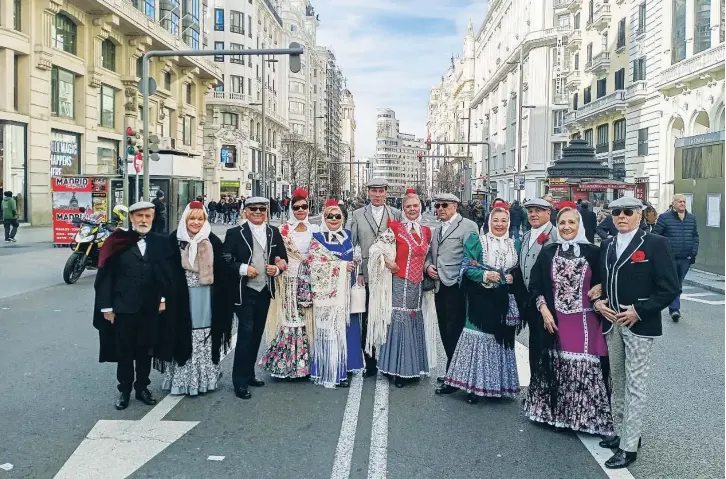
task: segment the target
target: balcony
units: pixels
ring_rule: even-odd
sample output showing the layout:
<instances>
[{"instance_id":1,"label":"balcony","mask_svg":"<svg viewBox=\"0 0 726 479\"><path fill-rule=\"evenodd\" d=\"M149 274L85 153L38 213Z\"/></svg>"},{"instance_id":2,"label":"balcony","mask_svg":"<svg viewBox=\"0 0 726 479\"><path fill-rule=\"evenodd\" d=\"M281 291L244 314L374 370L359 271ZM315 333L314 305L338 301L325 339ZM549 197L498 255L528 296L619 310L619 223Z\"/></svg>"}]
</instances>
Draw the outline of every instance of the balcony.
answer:
<instances>
[{"instance_id":1,"label":"balcony","mask_svg":"<svg viewBox=\"0 0 726 479\"><path fill-rule=\"evenodd\" d=\"M626 139L623 138L619 139L615 139L613 142L612 146L612 150L613 152L623 150L625 149L625 140Z\"/></svg>"},{"instance_id":2,"label":"balcony","mask_svg":"<svg viewBox=\"0 0 726 479\"><path fill-rule=\"evenodd\" d=\"M561 10L566 10L568 9L568 5L570 2L570 0L554 0L554 8L556 11Z\"/></svg>"},{"instance_id":3,"label":"balcony","mask_svg":"<svg viewBox=\"0 0 726 479\"><path fill-rule=\"evenodd\" d=\"M567 89L571 91L578 91L581 81L581 76L579 71L574 70L567 75L566 84Z\"/></svg>"},{"instance_id":4,"label":"balcony","mask_svg":"<svg viewBox=\"0 0 726 479\"><path fill-rule=\"evenodd\" d=\"M578 51L581 45L582 41L582 32L579 30L574 30L568 37L566 48L568 50L574 52Z\"/></svg>"},{"instance_id":5,"label":"balcony","mask_svg":"<svg viewBox=\"0 0 726 479\"><path fill-rule=\"evenodd\" d=\"M695 80L705 80L712 77L712 72L721 70L721 76L723 75L725 46L723 42L722 44L704 51L662 70L660 76L657 87L661 90L666 90L674 88L683 88L683 83Z\"/></svg>"},{"instance_id":6,"label":"balcony","mask_svg":"<svg viewBox=\"0 0 726 479\"><path fill-rule=\"evenodd\" d=\"M568 113L565 118L565 126L569 127L577 124L590 123L603 116L616 112L624 112L627 106L626 95L626 90L618 90L612 93L580 107L579 109Z\"/></svg>"},{"instance_id":7,"label":"balcony","mask_svg":"<svg viewBox=\"0 0 726 479\"><path fill-rule=\"evenodd\" d=\"M581 9L582 4L582 0L569 0L566 2L567 8L570 12L576 12Z\"/></svg>"},{"instance_id":8,"label":"balcony","mask_svg":"<svg viewBox=\"0 0 726 479\"><path fill-rule=\"evenodd\" d=\"M596 154L605 153L609 152L609 143L605 142L607 143L597 144L595 147L595 152Z\"/></svg>"},{"instance_id":9,"label":"balcony","mask_svg":"<svg viewBox=\"0 0 726 479\"><path fill-rule=\"evenodd\" d=\"M606 30L612 18L611 10L611 6L607 3L600 3L596 8L593 17L592 23L592 27L600 33Z\"/></svg>"},{"instance_id":10,"label":"balcony","mask_svg":"<svg viewBox=\"0 0 726 479\"><path fill-rule=\"evenodd\" d=\"M630 85L626 89L626 98L629 105L633 105L638 104L644 102L647 96L647 81L637 81Z\"/></svg>"},{"instance_id":11,"label":"balcony","mask_svg":"<svg viewBox=\"0 0 726 479\"><path fill-rule=\"evenodd\" d=\"M248 104L252 101L248 94L223 91L218 91L214 90L206 94L206 103L212 105L226 105L243 106Z\"/></svg>"},{"instance_id":12,"label":"balcony","mask_svg":"<svg viewBox=\"0 0 726 479\"><path fill-rule=\"evenodd\" d=\"M610 57L609 52L601 52L593 57L591 61L586 63L585 71L594 75L599 75L608 73L610 69Z\"/></svg>"},{"instance_id":13,"label":"balcony","mask_svg":"<svg viewBox=\"0 0 726 479\"><path fill-rule=\"evenodd\" d=\"M556 105L568 105L569 103L569 95L566 93L554 93L553 96L553 104Z\"/></svg>"}]
</instances>

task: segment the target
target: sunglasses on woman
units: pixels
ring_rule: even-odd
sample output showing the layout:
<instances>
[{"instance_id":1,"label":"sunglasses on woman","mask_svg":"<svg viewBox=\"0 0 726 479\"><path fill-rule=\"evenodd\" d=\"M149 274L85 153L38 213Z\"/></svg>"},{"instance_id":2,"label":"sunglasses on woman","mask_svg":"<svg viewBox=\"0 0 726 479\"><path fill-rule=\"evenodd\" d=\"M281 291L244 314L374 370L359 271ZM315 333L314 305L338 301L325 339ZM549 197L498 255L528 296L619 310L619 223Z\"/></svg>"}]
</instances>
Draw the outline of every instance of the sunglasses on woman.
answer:
<instances>
[{"instance_id":1,"label":"sunglasses on woman","mask_svg":"<svg viewBox=\"0 0 726 479\"><path fill-rule=\"evenodd\" d=\"M263 206L252 206L247 208L252 212L265 212L267 211L267 207Z\"/></svg>"},{"instance_id":2,"label":"sunglasses on woman","mask_svg":"<svg viewBox=\"0 0 726 479\"><path fill-rule=\"evenodd\" d=\"M308 210L309 206L307 204L304 204L300 205L293 205L292 207L293 211L306 210Z\"/></svg>"},{"instance_id":3,"label":"sunglasses on woman","mask_svg":"<svg viewBox=\"0 0 726 479\"><path fill-rule=\"evenodd\" d=\"M326 217L327 219L332 220L340 220L342 219L342 215L340 214L328 214Z\"/></svg>"},{"instance_id":4,"label":"sunglasses on woman","mask_svg":"<svg viewBox=\"0 0 726 479\"><path fill-rule=\"evenodd\" d=\"M635 212L633 209L613 209L612 212L612 216L616 217L621 215L621 213L628 217L632 216Z\"/></svg>"},{"instance_id":5,"label":"sunglasses on woman","mask_svg":"<svg viewBox=\"0 0 726 479\"><path fill-rule=\"evenodd\" d=\"M443 208L444 209L448 208L449 204L450 203L437 203L434 205L435 209Z\"/></svg>"}]
</instances>

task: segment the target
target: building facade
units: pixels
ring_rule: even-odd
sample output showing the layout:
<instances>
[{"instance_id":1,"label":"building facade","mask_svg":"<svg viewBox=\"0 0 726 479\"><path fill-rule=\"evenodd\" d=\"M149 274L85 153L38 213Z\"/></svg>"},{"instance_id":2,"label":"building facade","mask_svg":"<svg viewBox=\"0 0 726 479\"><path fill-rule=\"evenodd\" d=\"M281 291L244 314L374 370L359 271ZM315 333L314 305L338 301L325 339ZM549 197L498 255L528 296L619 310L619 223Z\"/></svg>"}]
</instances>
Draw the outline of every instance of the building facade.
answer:
<instances>
[{"instance_id":1,"label":"building facade","mask_svg":"<svg viewBox=\"0 0 726 479\"><path fill-rule=\"evenodd\" d=\"M376 155L371 164L370 176L374 178L382 178L388 181L389 196L402 196L407 188L422 188L426 183L426 170L423 162L418 159L419 154L426 155L425 141L410 134L400 132L399 123L395 116L393 109L379 108L377 112L377 129L376 138L377 142Z\"/></svg>"},{"instance_id":2,"label":"building facade","mask_svg":"<svg viewBox=\"0 0 726 479\"><path fill-rule=\"evenodd\" d=\"M123 135L126 125L138 130L142 127L142 98L138 91L142 55L149 50L203 49L207 26L200 3L109 1L52 0L48 2L30 1L4 2L0 10L0 58L4 66L0 83L0 156L0 190L10 190L17 197L21 219L37 225L50 225L52 217L51 178L63 175L103 175L115 178L114 189L122 189L117 162L124 148ZM222 77L212 59L172 57L150 61L150 73L159 87L150 100L149 129L161 137L162 160L150 165L152 187L165 189L173 212L186 198L190 183L202 177L203 128L208 120L204 107L204 93Z\"/></svg>"},{"instance_id":3,"label":"building facade","mask_svg":"<svg viewBox=\"0 0 726 479\"><path fill-rule=\"evenodd\" d=\"M355 152L355 132L356 128L355 115L355 103L352 93L346 87L343 91L341 103L341 137L342 161L348 165L343 168L344 172L343 191L342 196L347 197L353 196L360 191L358 177Z\"/></svg>"}]
</instances>

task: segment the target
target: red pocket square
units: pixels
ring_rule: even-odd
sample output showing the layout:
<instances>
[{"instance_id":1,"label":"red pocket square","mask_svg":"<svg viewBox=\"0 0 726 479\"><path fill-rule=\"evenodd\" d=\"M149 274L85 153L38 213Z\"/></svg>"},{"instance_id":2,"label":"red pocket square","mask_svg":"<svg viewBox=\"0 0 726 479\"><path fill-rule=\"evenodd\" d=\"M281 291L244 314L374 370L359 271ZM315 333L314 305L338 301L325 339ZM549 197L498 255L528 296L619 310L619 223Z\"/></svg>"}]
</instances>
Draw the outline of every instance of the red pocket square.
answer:
<instances>
[{"instance_id":1,"label":"red pocket square","mask_svg":"<svg viewBox=\"0 0 726 479\"><path fill-rule=\"evenodd\" d=\"M636 250L631 256L631 260L634 262L641 262L645 260L645 253L641 250Z\"/></svg>"}]
</instances>

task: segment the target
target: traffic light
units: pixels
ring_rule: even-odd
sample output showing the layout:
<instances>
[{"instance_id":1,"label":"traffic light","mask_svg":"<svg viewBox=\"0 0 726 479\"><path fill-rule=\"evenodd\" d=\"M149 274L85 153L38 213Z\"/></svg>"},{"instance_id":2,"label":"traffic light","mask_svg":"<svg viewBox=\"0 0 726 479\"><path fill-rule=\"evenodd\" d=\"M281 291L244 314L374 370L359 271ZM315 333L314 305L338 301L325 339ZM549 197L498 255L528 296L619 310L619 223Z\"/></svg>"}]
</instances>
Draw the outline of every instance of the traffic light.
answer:
<instances>
[{"instance_id":1,"label":"traffic light","mask_svg":"<svg viewBox=\"0 0 726 479\"><path fill-rule=\"evenodd\" d=\"M423 158L423 155L420 151L417 156L418 158L419 163L421 163Z\"/></svg>"},{"instance_id":2,"label":"traffic light","mask_svg":"<svg viewBox=\"0 0 726 479\"><path fill-rule=\"evenodd\" d=\"M128 127L126 130L126 147L127 155L133 156L141 150L141 146L140 142L141 136L138 131L134 131L132 127Z\"/></svg>"},{"instance_id":3,"label":"traffic light","mask_svg":"<svg viewBox=\"0 0 726 479\"><path fill-rule=\"evenodd\" d=\"M149 136L149 153L150 151L149 158L153 161L158 161L160 158L158 153L160 150L160 146L159 144L160 140L159 135L153 134Z\"/></svg>"},{"instance_id":4,"label":"traffic light","mask_svg":"<svg viewBox=\"0 0 726 479\"><path fill-rule=\"evenodd\" d=\"M429 135L426 140L426 147L427 151L430 151L431 149L431 139Z\"/></svg>"},{"instance_id":5,"label":"traffic light","mask_svg":"<svg viewBox=\"0 0 726 479\"><path fill-rule=\"evenodd\" d=\"M124 169L126 162L120 155L117 159L117 173L120 177L124 175Z\"/></svg>"},{"instance_id":6,"label":"traffic light","mask_svg":"<svg viewBox=\"0 0 726 479\"><path fill-rule=\"evenodd\" d=\"M290 54L289 57L289 67L291 72L296 73L301 72L301 55L297 54ZM289 46L290 49L302 48L300 44L296 42L292 42Z\"/></svg>"}]
</instances>

